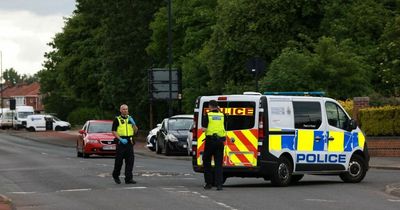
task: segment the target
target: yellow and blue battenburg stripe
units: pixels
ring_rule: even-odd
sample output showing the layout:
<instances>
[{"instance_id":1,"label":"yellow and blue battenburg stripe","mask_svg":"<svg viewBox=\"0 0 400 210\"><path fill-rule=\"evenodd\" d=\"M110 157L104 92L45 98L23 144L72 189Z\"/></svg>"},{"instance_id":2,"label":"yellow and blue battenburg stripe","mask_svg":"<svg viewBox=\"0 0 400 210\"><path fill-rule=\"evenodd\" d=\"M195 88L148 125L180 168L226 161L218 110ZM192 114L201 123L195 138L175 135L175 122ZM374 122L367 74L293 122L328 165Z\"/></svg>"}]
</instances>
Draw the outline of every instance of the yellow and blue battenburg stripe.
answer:
<instances>
[{"instance_id":1,"label":"yellow and blue battenburg stripe","mask_svg":"<svg viewBox=\"0 0 400 210\"><path fill-rule=\"evenodd\" d=\"M329 131L327 132L315 130L297 129L275 129L273 128L269 130L269 150L272 151L288 150L307 151L311 152L314 151L345 152L351 152L354 148L359 147L362 149L364 148L365 138L362 132L351 132Z\"/></svg>"}]
</instances>

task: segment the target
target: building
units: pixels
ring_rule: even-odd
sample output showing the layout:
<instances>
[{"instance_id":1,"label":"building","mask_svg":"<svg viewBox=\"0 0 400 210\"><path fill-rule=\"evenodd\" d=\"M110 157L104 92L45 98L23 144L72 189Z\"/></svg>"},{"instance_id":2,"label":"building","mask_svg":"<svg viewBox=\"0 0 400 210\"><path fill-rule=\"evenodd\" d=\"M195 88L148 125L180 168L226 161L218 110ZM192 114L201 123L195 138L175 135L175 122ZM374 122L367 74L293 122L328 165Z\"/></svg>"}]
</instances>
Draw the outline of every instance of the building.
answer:
<instances>
[{"instance_id":1,"label":"building","mask_svg":"<svg viewBox=\"0 0 400 210\"><path fill-rule=\"evenodd\" d=\"M33 107L36 113L39 113L44 111L44 106L42 102L42 96L40 93L40 84L36 82L35 82L31 84L19 84L12 86L5 87L1 92L2 92L2 104L3 108L8 108L9 106L9 100L11 99L15 99L16 101L16 106L24 105Z\"/></svg>"}]
</instances>

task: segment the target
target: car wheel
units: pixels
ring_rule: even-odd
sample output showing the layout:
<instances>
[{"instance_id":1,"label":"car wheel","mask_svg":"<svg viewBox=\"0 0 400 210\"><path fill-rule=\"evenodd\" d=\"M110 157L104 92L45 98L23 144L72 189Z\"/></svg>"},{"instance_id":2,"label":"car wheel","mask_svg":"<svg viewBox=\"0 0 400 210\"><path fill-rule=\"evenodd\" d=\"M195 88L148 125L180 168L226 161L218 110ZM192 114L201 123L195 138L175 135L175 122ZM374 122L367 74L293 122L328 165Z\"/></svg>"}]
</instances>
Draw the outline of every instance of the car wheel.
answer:
<instances>
[{"instance_id":1,"label":"car wheel","mask_svg":"<svg viewBox=\"0 0 400 210\"><path fill-rule=\"evenodd\" d=\"M291 173L292 173L291 169L291 165L289 161L286 157L283 156L279 158L277 166L273 169L273 173L271 177L271 183L275 186L282 186L280 187L286 186L290 183L291 179Z\"/></svg>"},{"instance_id":2,"label":"car wheel","mask_svg":"<svg viewBox=\"0 0 400 210\"><path fill-rule=\"evenodd\" d=\"M156 139L155 145L156 147L156 152L157 154L161 154L162 151L159 145L159 141Z\"/></svg>"},{"instance_id":3,"label":"car wheel","mask_svg":"<svg viewBox=\"0 0 400 210\"><path fill-rule=\"evenodd\" d=\"M155 151L156 149L156 145L155 147L156 143L156 138L155 137L151 137L150 142L152 146L153 147L149 147L149 148L151 151Z\"/></svg>"},{"instance_id":4,"label":"car wheel","mask_svg":"<svg viewBox=\"0 0 400 210\"><path fill-rule=\"evenodd\" d=\"M63 129L59 126L56 126L55 129L55 131L61 131Z\"/></svg>"},{"instance_id":5,"label":"car wheel","mask_svg":"<svg viewBox=\"0 0 400 210\"><path fill-rule=\"evenodd\" d=\"M294 184L300 181L304 176L303 174L299 175L292 175L291 180L291 182L289 183Z\"/></svg>"},{"instance_id":6,"label":"car wheel","mask_svg":"<svg viewBox=\"0 0 400 210\"><path fill-rule=\"evenodd\" d=\"M88 158L91 156L88 154L86 154L84 150L84 146L83 145L82 154L83 158Z\"/></svg>"},{"instance_id":7,"label":"car wheel","mask_svg":"<svg viewBox=\"0 0 400 210\"><path fill-rule=\"evenodd\" d=\"M35 131L35 128L34 127L30 127L29 126L28 131L33 132Z\"/></svg>"},{"instance_id":8,"label":"car wheel","mask_svg":"<svg viewBox=\"0 0 400 210\"><path fill-rule=\"evenodd\" d=\"M83 157L83 154L80 152L79 151L77 148L77 157Z\"/></svg>"},{"instance_id":9,"label":"car wheel","mask_svg":"<svg viewBox=\"0 0 400 210\"><path fill-rule=\"evenodd\" d=\"M359 155L355 154L354 154L350 160L347 172L340 174L340 177L344 182L349 183L357 183L361 181L362 181L366 174L367 170L366 164L364 158Z\"/></svg>"},{"instance_id":10,"label":"car wheel","mask_svg":"<svg viewBox=\"0 0 400 210\"><path fill-rule=\"evenodd\" d=\"M170 156L172 153L170 146L170 145L167 141L165 144L165 154L166 156Z\"/></svg>"}]
</instances>

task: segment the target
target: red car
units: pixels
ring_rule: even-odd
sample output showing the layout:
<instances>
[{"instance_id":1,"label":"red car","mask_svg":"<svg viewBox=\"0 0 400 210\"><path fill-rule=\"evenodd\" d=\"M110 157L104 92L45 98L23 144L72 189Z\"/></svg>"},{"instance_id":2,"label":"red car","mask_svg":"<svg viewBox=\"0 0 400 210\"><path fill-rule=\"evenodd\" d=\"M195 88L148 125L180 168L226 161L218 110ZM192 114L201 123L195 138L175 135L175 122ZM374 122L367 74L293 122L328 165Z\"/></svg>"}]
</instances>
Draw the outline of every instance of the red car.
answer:
<instances>
[{"instance_id":1,"label":"red car","mask_svg":"<svg viewBox=\"0 0 400 210\"><path fill-rule=\"evenodd\" d=\"M112 120L88 120L79 132L80 135L78 137L76 146L77 156L78 157L88 158L89 156L94 154L99 155L116 155L116 146L114 143L114 137L112 133Z\"/></svg>"}]
</instances>

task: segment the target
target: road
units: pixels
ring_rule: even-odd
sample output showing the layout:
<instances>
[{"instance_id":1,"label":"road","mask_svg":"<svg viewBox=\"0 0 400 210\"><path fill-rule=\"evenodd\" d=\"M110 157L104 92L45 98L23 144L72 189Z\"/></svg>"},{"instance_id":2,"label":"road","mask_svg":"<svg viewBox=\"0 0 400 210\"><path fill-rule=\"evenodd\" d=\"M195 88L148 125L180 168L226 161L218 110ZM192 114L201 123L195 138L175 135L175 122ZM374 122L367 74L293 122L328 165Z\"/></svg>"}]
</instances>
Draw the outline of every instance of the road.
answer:
<instances>
[{"instance_id":1,"label":"road","mask_svg":"<svg viewBox=\"0 0 400 210\"><path fill-rule=\"evenodd\" d=\"M134 178L139 183L135 185L116 184L112 181L111 173L113 166L113 158L96 157L88 159L77 158L74 148L34 141L0 133L0 193L12 199L15 209L65 210L76 209L113 209L117 210L128 209L254 209L383 209L400 209L400 198L385 193L385 186L394 183L400 183L400 171L371 169L362 183L356 184L344 184L337 176L306 176L298 185L282 188L272 187L269 182L262 179L246 178L229 178L225 184L224 191L209 190L205 191L202 187L203 182L202 175L193 173L190 161L180 158L176 159L136 155Z\"/></svg>"}]
</instances>

